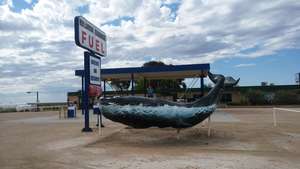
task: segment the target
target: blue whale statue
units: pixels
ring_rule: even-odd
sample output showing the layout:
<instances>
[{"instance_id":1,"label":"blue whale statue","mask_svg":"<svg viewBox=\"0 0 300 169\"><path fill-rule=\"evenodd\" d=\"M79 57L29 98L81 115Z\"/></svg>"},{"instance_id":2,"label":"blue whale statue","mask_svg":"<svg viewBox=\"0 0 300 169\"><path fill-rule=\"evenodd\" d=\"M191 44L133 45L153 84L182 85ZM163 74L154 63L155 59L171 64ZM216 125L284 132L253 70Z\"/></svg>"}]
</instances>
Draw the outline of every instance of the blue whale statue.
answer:
<instances>
[{"instance_id":1,"label":"blue whale statue","mask_svg":"<svg viewBox=\"0 0 300 169\"><path fill-rule=\"evenodd\" d=\"M207 95L193 102L187 103L181 103L169 101L157 98L152 98L133 96L125 96L113 98L105 98L101 100L102 106L102 112L105 117L115 122L118 122L130 126L134 128L139 128L160 127L158 128L170 127L178 129L184 128L188 128L196 125L204 120L212 114L216 109L217 103L222 91L225 86L232 86L237 84L239 80L235 81L230 81L225 84L225 76L217 74L213 74L209 72L208 75L210 79L215 85L209 92Z\"/></svg>"}]
</instances>

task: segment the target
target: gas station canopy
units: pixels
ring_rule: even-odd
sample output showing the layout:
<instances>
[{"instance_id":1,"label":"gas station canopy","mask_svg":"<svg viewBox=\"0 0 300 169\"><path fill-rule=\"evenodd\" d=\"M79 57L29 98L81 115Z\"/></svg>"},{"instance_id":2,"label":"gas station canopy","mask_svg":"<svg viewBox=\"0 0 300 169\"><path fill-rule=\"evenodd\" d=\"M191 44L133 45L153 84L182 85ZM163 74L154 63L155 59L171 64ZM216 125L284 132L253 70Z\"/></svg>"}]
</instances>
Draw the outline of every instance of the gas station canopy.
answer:
<instances>
[{"instance_id":1,"label":"gas station canopy","mask_svg":"<svg viewBox=\"0 0 300 169\"><path fill-rule=\"evenodd\" d=\"M210 65L208 64L189 64L187 65L169 65L163 66L141 67L136 67L120 68L116 68L102 69L101 72L101 79L105 81L118 80L122 81L123 80L128 80L144 78L147 79L181 79L185 78L206 77L210 69Z\"/></svg>"}]
</instances>

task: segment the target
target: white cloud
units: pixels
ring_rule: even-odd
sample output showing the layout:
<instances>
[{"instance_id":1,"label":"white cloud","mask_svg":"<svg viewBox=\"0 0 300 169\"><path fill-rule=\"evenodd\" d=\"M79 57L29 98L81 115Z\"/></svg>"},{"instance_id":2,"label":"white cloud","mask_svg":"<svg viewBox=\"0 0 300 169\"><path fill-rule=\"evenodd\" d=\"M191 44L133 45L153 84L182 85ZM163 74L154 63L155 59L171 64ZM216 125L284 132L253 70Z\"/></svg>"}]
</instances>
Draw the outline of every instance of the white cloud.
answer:
<instances>
[{"instance_id":1,"label":"white cloud","mask_svg":"<svg viewBox=\"0 0 300 169\"><path fill-rule=\"evenodd\" d=\"M254 63L248 63L244 64L240 64L233 66L238 68L243 67L252 67L257 65Z\"/></svg>"},{"instance_id":2,"label":"white cloud","mask_svg":"<svg viewBox=\"0 0 300 169\"><path fill-rule=\"evenodd\" d=\"M32 2L32 0L24 0L26 3L31 4Z\"/></svg>"},{"instance_id":3,"label":"white cloud","mask_svg":"<svg viewBox=\"0 0 300 169\"><path fill-rule=\"evenodd\" d=\"M180 3L181 0L165 0L163 1L166 5L167 4Z\"/></svg>"},{"instance_id":4,"label":"white cloud","mask_svg":"<svg viewBox=\"0 0 300 169\"><path fill-rule=\"evenodd\" d=\"M170 8L164 6L160 8L161 16L162 19L165 20L169 19L171 14L171 12Z\"/></svg>"},{"instance_id":5,"label":"white cloud","mask_svg":"<svg viewBox=\"0 0 300 169\"><path fill-rule=\"evenodd\" d=\"M1 93L9 91L21 91L31 88L40 89L38 88L49 89L69 86L74 87L72 83L76 78L73 74L74 70L82 68L83 50L75 46L74 41L73 19L75 15L80 15L78 8L87 5L89 10L82 15L105 31L108 36L108 56L103 59L103 67L113 67L138 66L147 61L155 59L174 64L205 63L227 58L238 57L259 57L274 54L281 50L299 48L300 40L300 1L294 0L279 0L275 1L263 0L259 1L247 0L242 1L228 0L221 1L209 0L153 0L149 1L131 0L120 1L116 0L57 0L39 1L30 9L23 9L20 13L12 12L13 4L11 0L6 0L0 7L0 83ZM122 17L130 17L134 20L122 20L119 25L102 25ZM163 4L171 5L175 3L180 4L175 14L171 12L171 7ZM59 79L64 80L65 84L52 82ZM251 66L248 64L242 64L235 67ZM39 83L32 82L28 79L37 79ZM64 73L56 72L62 69ZM49 78L54 80L49 82Z\"/></svg>"}]
</instances>

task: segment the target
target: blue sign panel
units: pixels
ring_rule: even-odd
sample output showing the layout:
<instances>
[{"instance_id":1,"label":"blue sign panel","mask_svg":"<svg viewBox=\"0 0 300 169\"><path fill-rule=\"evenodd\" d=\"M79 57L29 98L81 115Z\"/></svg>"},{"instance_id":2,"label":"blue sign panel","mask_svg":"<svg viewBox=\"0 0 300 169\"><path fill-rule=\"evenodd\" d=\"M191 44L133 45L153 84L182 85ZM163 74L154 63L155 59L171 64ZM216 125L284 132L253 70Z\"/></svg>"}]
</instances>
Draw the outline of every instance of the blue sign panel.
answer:
<instances>
[{"instance_id":1,"label":"blue sign panel","mask_svg":"<svg viewBox=\"0 0 300 169\"><path fill-rule=\"evenodd\" d=\"M90 72L90 84L97 85L101 86L101 61L100 57L95 56L91 55L90 56L89 68Z\"/></svg>"}]
</instances>

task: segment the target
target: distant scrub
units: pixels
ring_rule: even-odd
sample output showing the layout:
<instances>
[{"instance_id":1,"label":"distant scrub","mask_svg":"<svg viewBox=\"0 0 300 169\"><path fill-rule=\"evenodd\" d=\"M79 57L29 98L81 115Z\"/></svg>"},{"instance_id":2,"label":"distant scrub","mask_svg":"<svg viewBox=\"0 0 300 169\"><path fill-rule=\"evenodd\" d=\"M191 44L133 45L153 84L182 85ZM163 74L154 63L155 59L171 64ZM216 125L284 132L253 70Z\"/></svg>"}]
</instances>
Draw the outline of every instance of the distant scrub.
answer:
<instances>
[{"instance_id":1,"label":"distant scrub","mask_svg":"<svg viewBox=\"0 0 300 169\"><path fill-rule=\"evenodd\" d=\"M270 105L274 104L279 105L300 104L300 101L299 90L295 91L286 91L282 90L274 92L265 92L258 90L253 90L251 89L247 91L245 95L247 99L249 105Z\"/></svg>"},{"instance_id":2,"label":"distant scrub","mask_svg":"<svg viewBox=\"0 0 300 169\"><path fill-rule=\"evenodd\" d=\"M274 100L274 104L300 104L299 95L298 96L296 92L294 92L288 91L290 92L284 91L280 91L276 92Z\"/></svg>"},{"instance_id":3,"label":"distant scrub","mask_svg":"<svg viewBox=\"0 0 300 169\"><path fill-rule=\"evenodd\" d=\"M13 107L7 108L0 107L0 113L12 112L16 112L16 108Z\"/></svg>"}]
</instances>

